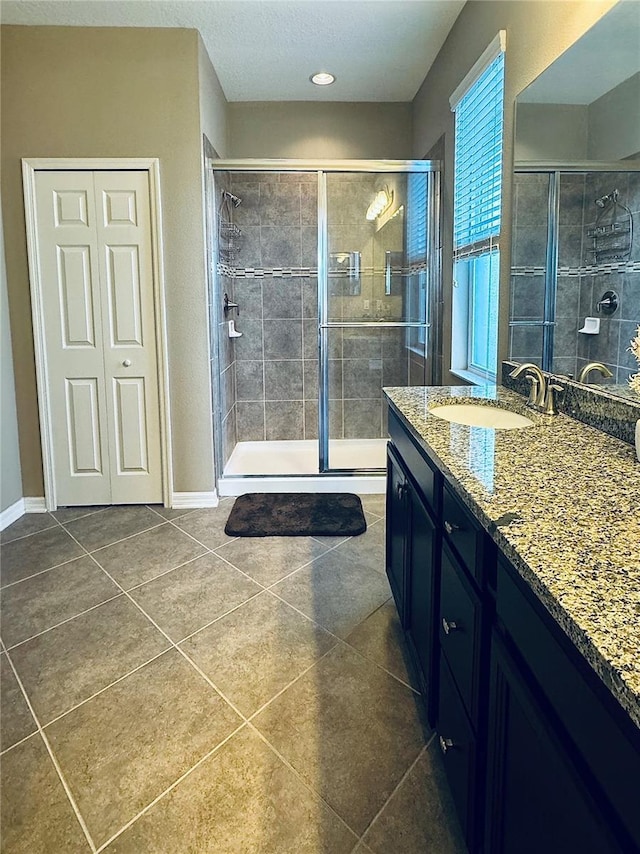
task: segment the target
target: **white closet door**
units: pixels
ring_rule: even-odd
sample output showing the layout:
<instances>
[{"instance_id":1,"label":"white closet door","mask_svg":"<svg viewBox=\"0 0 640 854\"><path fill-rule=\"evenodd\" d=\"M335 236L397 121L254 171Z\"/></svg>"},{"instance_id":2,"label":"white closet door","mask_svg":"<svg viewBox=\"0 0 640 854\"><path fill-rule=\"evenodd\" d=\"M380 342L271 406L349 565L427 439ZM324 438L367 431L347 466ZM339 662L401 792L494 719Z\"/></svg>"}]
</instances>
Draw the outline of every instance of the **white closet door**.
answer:
<instances>
[{"instance_id":1,"label":"white closet door","mask_svg":"<svg viewBox=\"0 0 640 854\"><path fill-rule=\"evenodd\" d=\"M39 171L36 176L36 216L39 266L45 322L45 346L53 432L54 473L58 504L80 504L160 502L162 498L158 390L153 296L148 179L147 172L107 172Z\"/></svg>"},{"instance_id":2,"label":"white closet door","mask_svg":"<svg viewBox=\"0 0 640 854\"><path fill-rule=\"evenodd\" d=\"M100 172L94 173L103 327L103 339L112 503L162 502L159 404L154 304L149 187L147 173L128 171Z\"/></svg>"}]
</instances>

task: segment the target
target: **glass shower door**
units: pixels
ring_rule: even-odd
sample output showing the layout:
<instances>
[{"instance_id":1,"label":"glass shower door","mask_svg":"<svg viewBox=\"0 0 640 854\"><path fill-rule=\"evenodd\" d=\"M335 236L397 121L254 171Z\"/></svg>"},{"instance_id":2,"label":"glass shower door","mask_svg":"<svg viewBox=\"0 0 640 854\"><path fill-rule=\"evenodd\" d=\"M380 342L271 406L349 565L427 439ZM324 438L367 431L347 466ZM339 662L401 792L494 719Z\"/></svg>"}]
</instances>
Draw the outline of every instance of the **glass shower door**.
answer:
<instances>
[{"instance_id":1,"label":"glass shower door","mask_svg":"<svg viewBox=\"0 0 640 854\"><path fill-rule=\"evenodd\" d=\"M431 380L431 362L429 358L429 305L432 251L434 173L428 171L402 172L327 172L321 181L320 266L320 423L325 429L320 432L320 471L377 470L385 467L387 428L383 386L427 385Z\"/></svg>"}]
</instances>

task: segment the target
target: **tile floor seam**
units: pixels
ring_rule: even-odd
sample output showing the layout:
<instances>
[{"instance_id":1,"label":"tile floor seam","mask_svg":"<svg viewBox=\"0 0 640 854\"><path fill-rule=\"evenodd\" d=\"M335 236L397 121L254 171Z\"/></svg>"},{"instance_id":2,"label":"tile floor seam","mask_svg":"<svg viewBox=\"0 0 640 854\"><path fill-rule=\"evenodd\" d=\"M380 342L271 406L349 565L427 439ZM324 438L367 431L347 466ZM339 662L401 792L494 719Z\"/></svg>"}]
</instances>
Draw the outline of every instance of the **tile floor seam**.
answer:
<instances>
[{"instance_id":1,"label":"tile floor seam","mask_svg":"<svg viewBox=\"0 0 640 854\"><path fill-rule=\"evenodd\" d=\"M0 535L0 546L5 546L18 541L26 539L40 533L50 530L57 525L55 518L51 525L31 532L27 534L24 534L9 540L3 540ZM25 513L20 519L24 518ZM35 514L38 515L46 515L44 514Z\"/></svg>"},{"instance_id":2,"label":"tile floor seam","mask_svg":"<svg viewBox=\"0 0 640 854\"><path fill-rule=\"evenodd\" d=\"M34 573L33 574L1 586L0 585L0 590L5 590L16 585L44 574L54 569L56 569L71 563L87 555L86 551L85 554L77 555L74 557ZM74 539L77 544L78 541Z\"/></svg>"},{"instance_id":3,"label":"tile floor seam","mask_svg":"<svg viewBox=\"0 0 640 854\"><path fill-rule=\"evenodd\" d=\"M199 559L206 556L207 552L205 552L189 559L178 565L167 570L165 570L154 576L127 589L127 592L138 590L148 584L166 576L175 571L181 569Z\"/></svg>"},{"instance_id":4,"label":"tile floor seam","mask_svg":"<svg viewBox=\"0 0 640 854\"><path fill-rule=\"evenodd\" d=\"M296 777L303 787L322 802L348 830L356 839L355 846L359 845L360 839L359 835L326 799L323 795L304 779L298 771L277 749L250 720L247 725L271 750L274 754Z\"/></svg>"},{"instance_id":5,"label":"tile floor seam","mask_svg":"<svg viewBox=\"0 0 640 854\"><path fill-rule=\"evenodd\" d=\"M344 640L341 638L324 625L318 622L282 597L276 592L269 588L266 592L270 593L279 600L291 608L304 618L330 635L340 641Z\"/></svg>"},{"instance_id":6,"label":"tile floor seam","mask_svg":"<svg viewBox=\"0 0 640 854\"><path fill-rule=\"evenodd\" d=\"M217 546L213 547L208 546L204 543L196 538L193 534L182 529L178 524L179 520L184 517L179 517L179 519L173 520L168 520L169 524L173 525L179 531L189 537L197 543L205 548L210 552L214 552L216 549L235 541L240 538L237 537L231 538L225 542ZM206 509L205 507L200 509Z\"/></svg>"},{"instance_id":7,"label":"tile floor seam","mask_svg":"<svg viewBox=\"0 0 640 854\"><path fill-rule=\"evenodd\" d=\"M59 523L68 534L73 537L76 542L89 554L96 553L128 540L132 539L132 538L164 526L170 524L168 520L163 520L157 524L147 527L129 535L105 544L90 550L83 545L63 523ZM163 519L159 515L158 519Z\"/></svg>"},{"instance_id":8,"label":"tile floor seam","mask_svg":"<svg viewBox=\"0 0 640 854\"><path fill-rule=\"evenodd\" d=\"M358 840L368 846L364 837L374 825L392 799L423 755L428 749L435 736L435 730L428 740L418 753L407 769L382 806L367 826Z\"/></svg>"},{"instance_id":9,"label":"tile floor seam","mask_svg":"<svg viewBox=\"0 0 640 854\"><path fill-rule=\"evenodd\" d=\"M246 718L237 708L216 686L199 667L170 637L133 597L129 595L128 591L124 590L112 576L105 569L101 567L105 573L113 582L118 585L124 594L142 614L165 638L169 643L171 648L175 649L193 668L226 703L246 722ZM163 651L168 652L168 649Z\"/></svg>"},{"instance_id":10,"label":"tile floor seam","mask_svg":"<svg viewBox=\"0 0 640 854\"><path fill-rule=\"evenodd\" d=\"M336 642L328 649L316 660L309 665L286 685L254 712L246 718L247 723L252 723L255 718L273 702L293 686L297 682L308 673L336 648L340 639L336 639Z\"/></svg>"},{"instance_id":11,"label":"tile floor seam","mask_svg":"<svg viewBox=\"0 0 640 854\"><path fill-rule=\"evenodd\" d=\"M219 558L227 565L239 572L245 577L261 587L261 591L268 589L261 583L238 567L222 555L216 550L240 538L236 538L214 549L209 549L209 553Z\"/></svg>"},{"instance_id":12,"label":"tile floor seam","mask_svg":"<svg viewBox=\"0 0 640 854\"><path fill-rule=\"evenodd\" d=\"M167 647L149 659L127 672L76 704L58 715L41 726L45 729L51 725L87 703L91 700L105 692L110 688L142 669L171 650L172 646Z\"/></svg>"},{"instance_id":13,"label":"tile floor seam","mask_svg":"<svg viewBox=\"0 0 640 854\"><path fill-rule=\"evenodd\" d=\"M218 744L204 755L191 767L165 789L114 834L108 839L96 850L96 854L99 854L108 847L111 843L125 832L131 827L144 815L148 812L182 782L194 771L208 759L225 746L226 743L244 728L248 726L247 722L243 721L240 725L227 736Z\"/></svg>"},{"instance_id":14,"label":"tile floor seam","mask_svg":"<svg viewBox=\"0 0 640 854\"><path fill-rule=\"evenodd\" d=\"M10 651L55 629L106 604L122 596L123 592L119 592L114 595L93 605L88 608L73 615L47 628L9 646L5 644L7 651Z\"/></svg>"},{"instance_id":15,"label":"tile floor seam","mask_svg":"<svg viewBox=\"0 0 640 854\"><path fill-rule=\"evenodd\" d=\"M225 564L239 572L246 578L250 580L261 587L261 592L267 590L268 588L254 578L238 567L218 552L219 551L212 550L210 553L221 559Z\"/></svg>"},{"instance_id":16,"label":"tile floor seam","mask_svg":"<svg viewBox=\"0 0 640 854\"><path fill-rule=\"evenodd\" d=\"M263 589L258 591L242 602L234 606L208 623L202 626L175 642L178 645L184 643L206 629L209 628L217 622L233 613L254 599L267 591Z\"/></svg>"},{"instance_id":17,"label":"tile floor seam","mask_svg":"<svg viewBox=\"0 0 640 854\"><path fill-rule=\"evenodd\" d=\"M25 736L15 743L3 749L0 753L0 757L4 756L4 755L25 742L39 733L36 727L35 729L26 736Z\"/></svg>"},{"instance_id":18,"label":"tile floor seam","mask_svg":"<svg viewBox=\"0 0 640 854\"><path fill-rule=\"evenodd\" d=\"M142 607L110 574L105 568L100 565L92 553L87 552L87 556L91 558L94 562L105 574L122 592L129 600L142 614L165 638L169 642L170 646L178 652L199 674L228 705L246 722L246 718L235 706L214 684L203 672L189 657L170 637L146 611ZM86 551L85 547L77 540L75 540L82 549Z\"/></svg>"},{"instance_id":19,"label":"tile floor seam","mask_svg":"<svg viewBox=\"0 0 640 854\"><path fill-rule=\"evenodd\" d=\"M284 581L289 579L298 572L308 567L315 562L341 547L342 546L354 538L350 537L326 549L323 553L318 555L305 563L299 566L286 575L278 579L264 588L268 590Z\"/></svg>"},{"instance_id":20,"label":"tile floor seam","mask_svg":"<svg viewBox=\"0 0 640 854\"><path fill-rule=\"evenodd\" d=\"M160 512L156 510L154 506L146 504L142 506L144 506L148 509L155 513L157 516L165 521L174 521L169 518L164 516ZM199 509L204 509L202 508L192 508L184 510L186 512L179 517L174 518L183 518ZM164 508L167 509L173 509L171 508Z\"/></svg>"},{"instance_id":21,"label":"tile floor seam","mask_svg":"<svg viewBox=\"0 0 640 854\"><path fill-rule=\"evenodd\" d=\"M378 669L398 682L418 696L421 696L421 692L403 680L392 672L388 670L371 658L366 655L360 650L351 644L347 639L343 639L343 643L349 646L351 650L352 650L367 662L374 665ZM370 618L375 611L370 614L365 619Z\"/></svg>"},{"instance_id":22,"label":"tile floor seam","mask_svg":"<svg viewBox=\"0 0 640 854\"><path fill-rule=\"evenodd\" d=\"M46 735L35 712L25 688L18 674L14 664L4 644L0 640L0 646L6 655L14 676L36 725L38 733L42 740L74 813L92 852L96 854L96 847L86 824L60 766Z\"/></svg>"}]
</instances>

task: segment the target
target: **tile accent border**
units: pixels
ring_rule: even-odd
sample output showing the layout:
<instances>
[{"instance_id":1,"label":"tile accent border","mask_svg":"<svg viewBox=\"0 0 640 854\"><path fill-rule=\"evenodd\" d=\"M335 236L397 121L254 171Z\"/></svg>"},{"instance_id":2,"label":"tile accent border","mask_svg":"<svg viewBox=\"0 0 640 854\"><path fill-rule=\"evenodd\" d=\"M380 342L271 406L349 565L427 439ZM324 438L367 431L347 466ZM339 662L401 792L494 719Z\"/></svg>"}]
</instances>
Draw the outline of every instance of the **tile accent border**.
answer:
<instances>
[{"instance_id":1,"label":"tile accent border","mask_svg":"<svg viewBox=\"0 0 640 854\"><path fill-rule=\"evenodd\" d=\"M218 506L219 502L217 491L215 490L211 492L173 492L171 498L171 505L173 509L178 509L187 508L191 509L204 508L214 508Z\"/></svg>"}]
</instances>

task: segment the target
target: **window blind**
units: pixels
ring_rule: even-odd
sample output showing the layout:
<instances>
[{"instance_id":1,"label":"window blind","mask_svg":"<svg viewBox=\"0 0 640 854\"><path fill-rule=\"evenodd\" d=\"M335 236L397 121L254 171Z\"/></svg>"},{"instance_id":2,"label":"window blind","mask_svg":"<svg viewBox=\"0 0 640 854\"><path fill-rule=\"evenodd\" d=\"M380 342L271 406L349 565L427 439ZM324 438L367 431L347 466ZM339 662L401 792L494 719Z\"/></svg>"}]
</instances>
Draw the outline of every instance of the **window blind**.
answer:
<instances>
[{"instance_id":1,"label":"window blind","mask_svg":"<svg viewBox=\"0 0 640 854\"><path fill-rule=\"evenodd\" d=\"M454 209L454 250L458 250L499 235L500 227L503 118L504 52L500 52L457 103L455 110Z\"/></svg>"},{"instance_id":2,"label":"window blind","mask_svg":"<svg viewBox=\"0 0 640 854\"><path fill-rule=\"evenodd\" d=\"M409 264L424 261L427 256L428 218L428 197L427 193L429 177L429 173L410 173L408 176L406 216L406 256Z\"/></svg>"}]
</instances>

